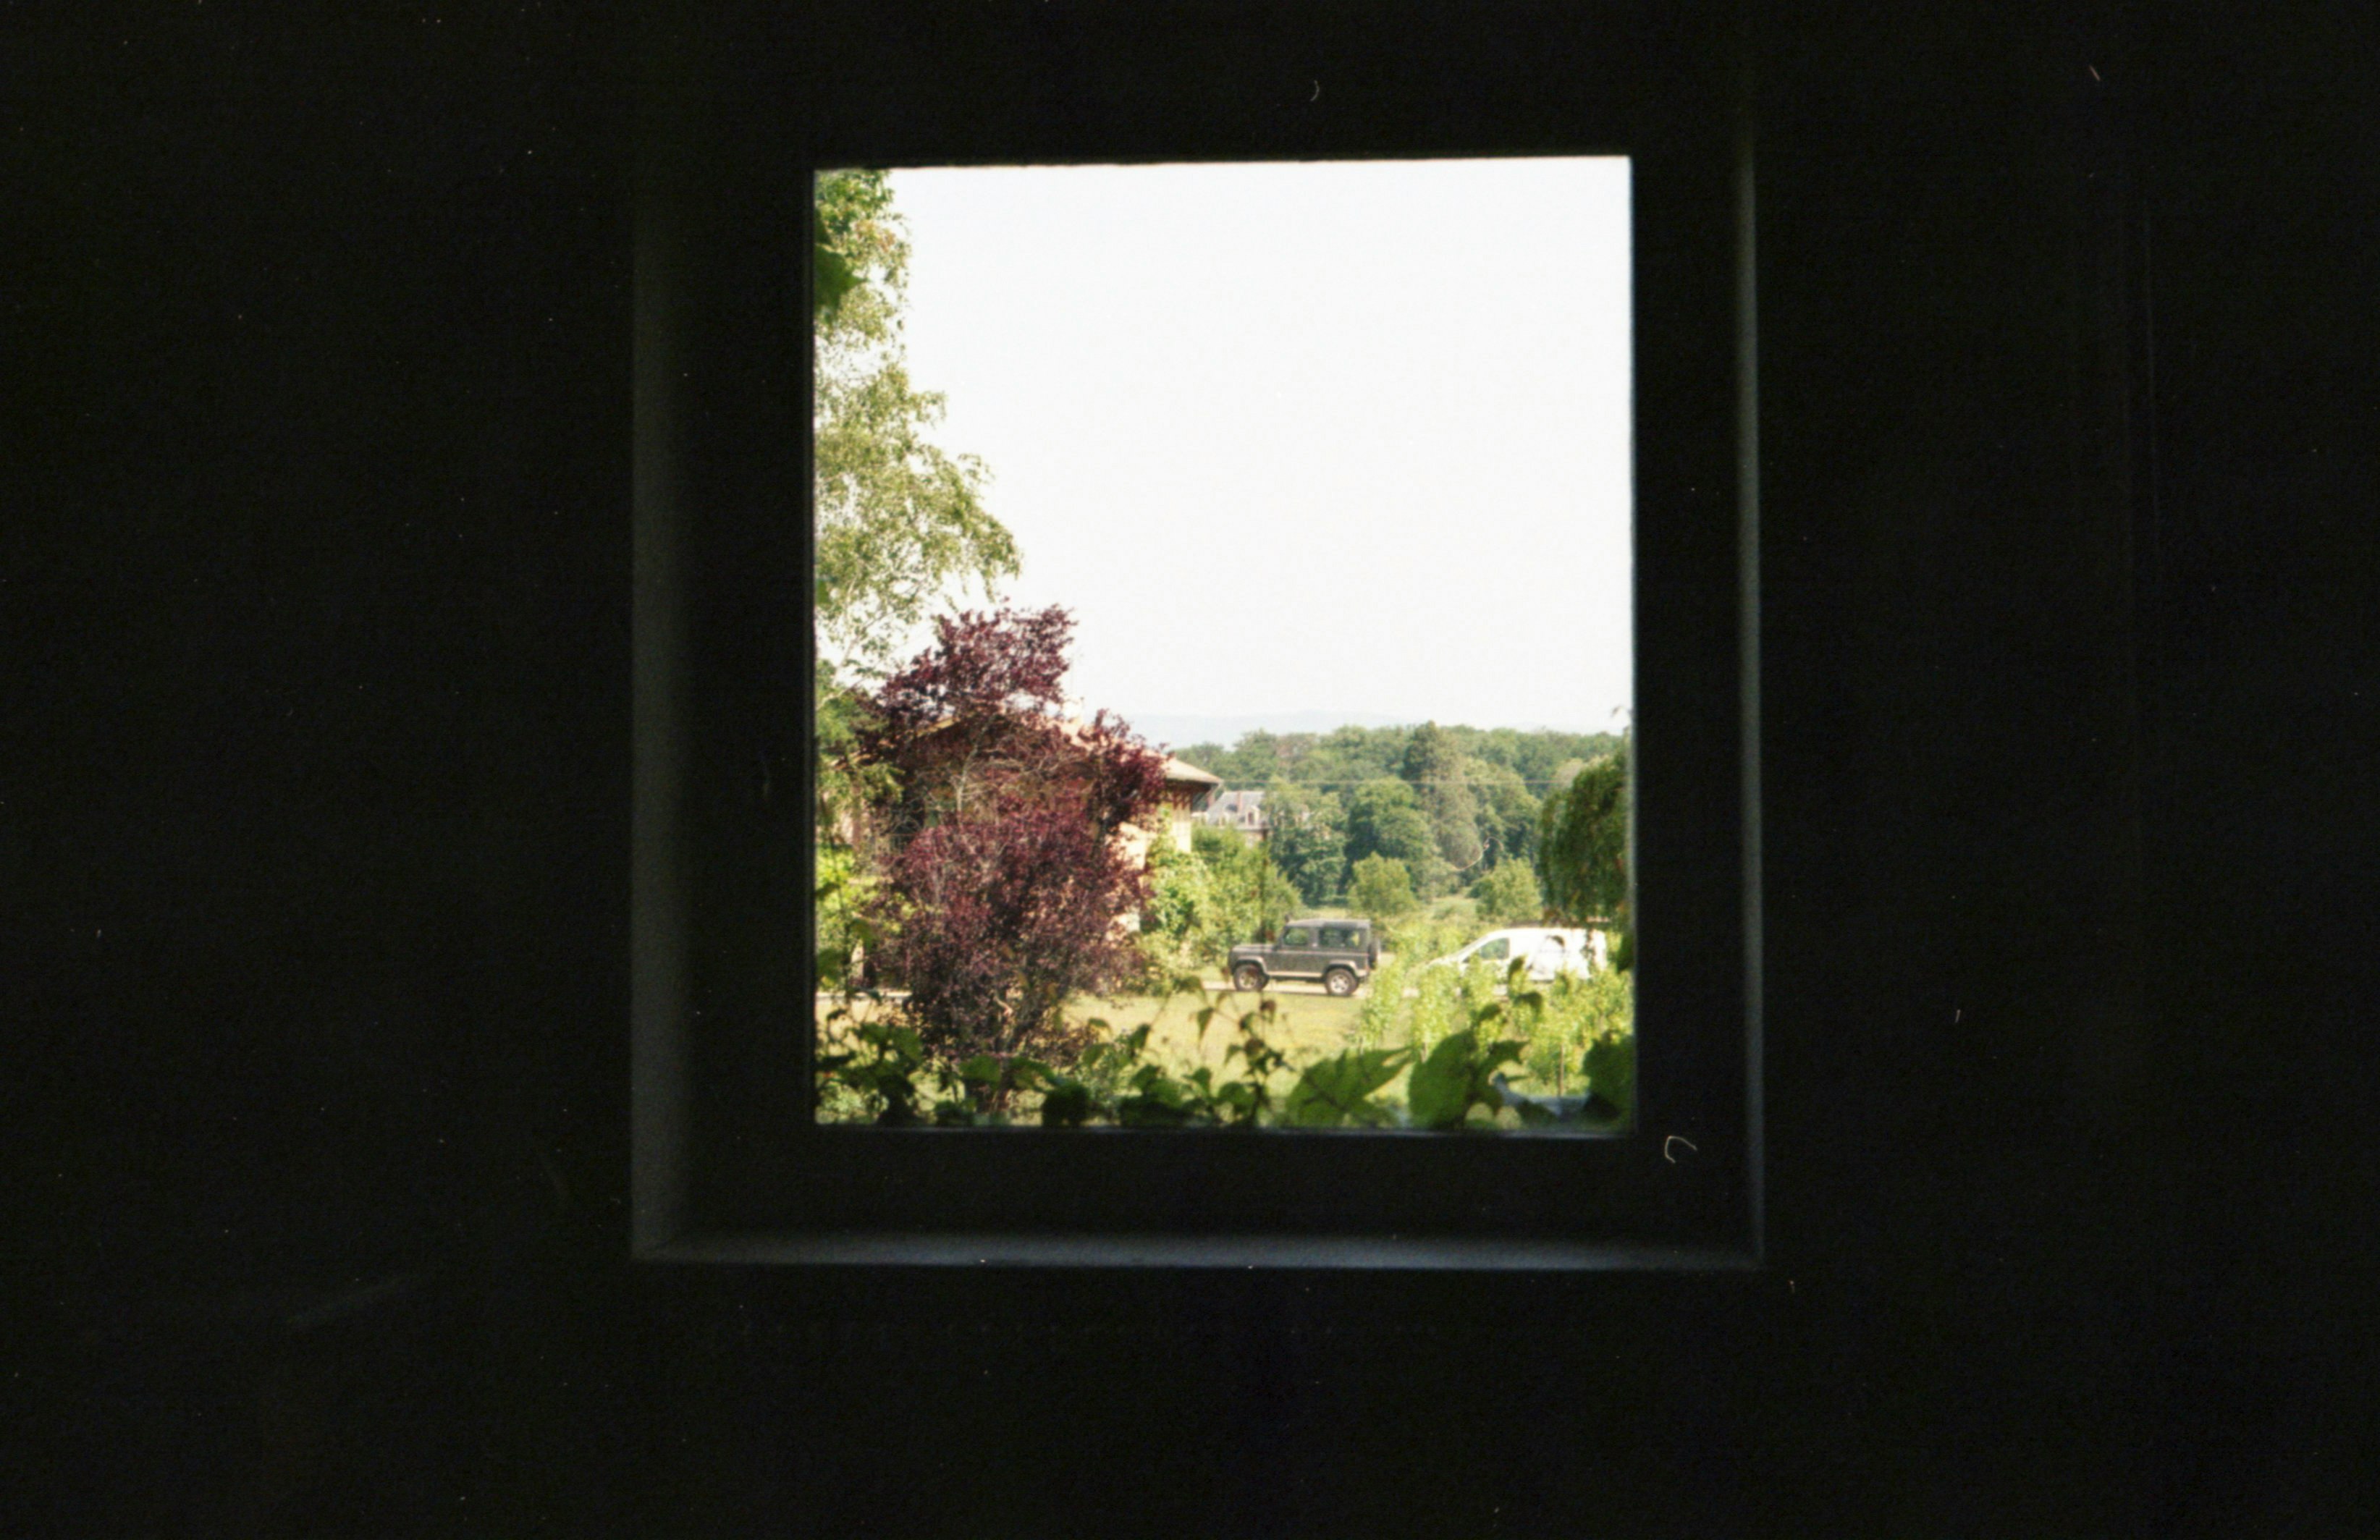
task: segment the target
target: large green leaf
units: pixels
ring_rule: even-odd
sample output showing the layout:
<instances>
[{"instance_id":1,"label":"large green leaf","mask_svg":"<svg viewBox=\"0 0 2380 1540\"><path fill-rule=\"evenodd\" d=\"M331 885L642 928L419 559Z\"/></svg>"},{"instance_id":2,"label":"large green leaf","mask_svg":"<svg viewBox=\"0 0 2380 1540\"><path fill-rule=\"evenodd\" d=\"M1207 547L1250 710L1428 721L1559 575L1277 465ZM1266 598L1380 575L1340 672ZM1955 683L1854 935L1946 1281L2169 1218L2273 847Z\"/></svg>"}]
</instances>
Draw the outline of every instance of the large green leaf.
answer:
<instances>
[{"instance_id":1,"label":"large green leaf","mask_svg":"<svg viewBox=\"0 0 2380 1540\"><path fill-rule=\"evenodd\" d=\"M1408 1088L1408 1107L1414 1123L1429 1128L1451 1127L1461 1123L1469 1106L1473 1060L1476 1049L1476 1036L1469 1030L1451 1034L1440 1041L1413 1072Z\"/></svg>"},{"instance_id":2,"label":"large green leaf","mask_svg":"<svg viewBox=\"0 0 2380 1540\"><path fill-rule=\"evenodd\" d=\"M1336 1126L1345 1122L1377 1122L1386 1116L1368 1097L1396 1077L1409 1052L1403 1049L1351 1049L1311 1064L1290 1091L1284 1105L1283 1121L1292 1126L1313 1127Z\"/></svg>"},{"instance_id":3,"label":"large green leaf","mask_svg":"<svg viewBox=\"0 0 2380 1540\"><path fill-rule=\"evenodd\" d=\"M1598 1039L1587 1049L1583 1066L1590 1094L1597 1099L1611 1104L1616 1110L1607 1115L1613 1121L1624 1121L1633 1110L1635 1061L1633 1033ZM1602 1114L1600 1107L1592 1110Z\"/></svg>"}]
</instances>

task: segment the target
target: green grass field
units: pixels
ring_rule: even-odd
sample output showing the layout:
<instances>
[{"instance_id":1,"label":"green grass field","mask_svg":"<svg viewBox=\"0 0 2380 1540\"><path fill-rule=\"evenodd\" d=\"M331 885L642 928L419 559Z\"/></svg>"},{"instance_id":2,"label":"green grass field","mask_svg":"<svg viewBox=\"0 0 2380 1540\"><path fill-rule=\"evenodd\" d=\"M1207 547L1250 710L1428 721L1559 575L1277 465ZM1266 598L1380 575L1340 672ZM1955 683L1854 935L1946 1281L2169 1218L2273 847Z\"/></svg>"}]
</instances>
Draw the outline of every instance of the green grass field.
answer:
<instances>
[{"instance_id":1,"label":"green grass field","mask_svg":"<svg viewBox=\"0 0 2380 1540\"><path fill-rule=\"evenodd\" d=\"M1185 994L1168 999L1137 995L1107 1000L1083 998L1068 1006L1069 1019L1104 1021L1118 1035L1146 1023L1151 1025L1148 1057L1183 1071L1201 1063L1220 1068L1226 1049L1235 1038L1238 1019L1269 1000L1274 1006L1273 1026L1257 1028L1267 1040L1301 1064L1337 1051L1351 1042L1361 1008L1361 999L1270 990L1258 994L1211 991L1202 999ZM1202 1038L1197 1016L1204 1005L1216 1007Z\"/></svg>"}]
</instances>

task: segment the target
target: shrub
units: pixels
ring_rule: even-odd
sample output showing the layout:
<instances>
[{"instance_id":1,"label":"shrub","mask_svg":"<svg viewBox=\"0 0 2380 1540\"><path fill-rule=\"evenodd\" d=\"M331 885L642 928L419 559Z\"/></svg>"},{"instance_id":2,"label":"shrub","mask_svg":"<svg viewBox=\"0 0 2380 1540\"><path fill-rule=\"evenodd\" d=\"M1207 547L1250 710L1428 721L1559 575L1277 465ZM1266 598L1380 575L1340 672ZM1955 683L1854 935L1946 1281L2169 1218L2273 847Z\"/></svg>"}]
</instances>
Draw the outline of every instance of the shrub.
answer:
<instances>
[{"instance_id":1,"label":"shrub","mask_svg":"<svg viewBox=\"0 0 2380 1540\"><path fill-rule=\"evenodd\" d=\"M1536 877L1528 863L1515 859L1500 862L1474 885L1471 895L1478 902L1480 916L1491 926L1529 923L1542 912Z\"/></svg>"},{"instance_id":2,"label":"shrub","mask_svg":"<svg viewBox=\"0 0 2380 1540\"><path fill-rule=\"evenodd\" d=\"M1142 953L1116 922L1144 907L1149 896L1145 867L1126 851L1123 831L1155 821L1163 791L1163 759L1104 713L1084 724L1059 716L1071 618L1055 607L1034 613L962 614L937 622L935 644L882 684L853 734L856 762L887 789L868 806L865 831L881 880L864 911L882 923L881 959L910 990L903 1013L928 1052L939 1056L1038 1054L1063 1062L1081 1047L1058 1009L1073 994L1107 992L1138 972Z\"/></svg>"},{"instance_id":3,"label":"shrub","mask_svg":"<svg viewBox=\"0 0 2380 1540\"><path fill-rule=\"evenodd\" d=\"M1524 993L1536 997L1534 1004L1516 997L1512 1018L1516 1033L1526 1044L1522 1062L1539 1092L1558 1096L1577 1093L1583 1057L1597 1045L1633 1038L1633 974L1607 967L1583 979L1563 974L1548 985Z\"/></svg>"},{"instance_id":4,"label":"shrub","mask_svg":"<svg viewBox=\"0 0 2380 1540\"><path fill-rule=\"evenodd\" d=\"M1349 906L1357 914L1384 922L1413 912L1418 907L1409 872L1403 861L1379 855L1370 855L1355 863Z\"/></svg>"},{"instance_id":5,"label":"shrub","mask_svg":"<svg viewBox=\"0 0 2380 1540\"><path fill-rule=\"evenodd\" d=\"M1154 964L1172 974L1219 963L1232 945L1274 933L1297 907L1299 895L1272 864L1265 846L1244 842L1224 831L1220 842L1196 841L1192 853L1181 853L1160 839L1150 851L1151 894L1144 926L1143 948Z\"/></svg>"}]
</instances>

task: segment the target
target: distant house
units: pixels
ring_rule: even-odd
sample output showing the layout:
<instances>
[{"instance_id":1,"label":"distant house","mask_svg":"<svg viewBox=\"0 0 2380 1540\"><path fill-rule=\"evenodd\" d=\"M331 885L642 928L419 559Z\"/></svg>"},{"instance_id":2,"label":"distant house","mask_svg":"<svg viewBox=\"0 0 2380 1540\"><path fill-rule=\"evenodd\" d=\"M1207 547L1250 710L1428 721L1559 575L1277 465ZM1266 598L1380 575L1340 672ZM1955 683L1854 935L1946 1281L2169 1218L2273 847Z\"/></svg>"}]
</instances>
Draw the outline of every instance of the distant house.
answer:
<instances>
[{"instance_id":1,"label":"distant house","mask_svg":"<svg viewBox=\"0 0 2380 1540\"><path fill-rule=\"evenodd\" d=\"M1145 862L1150 843L1161 832L1176 851L1187 854L1192 848L1192 829L1221 785L1220 777L1169 756L1164 762L1163 813L1155 827L1132 826L1124 831L1125 842L1135 859Z\"/></svg>"},{"instance_id":2,"label":"distant house","mask_svg":"<svg viewBox=\"0 0 2380 1540\"><path fill-rule=\"evenodd\" d=\"M1164 798L1168 813L1167 830L1177 851L1187 854L1192 848L1192 831L1195 820L1208 817L1216 796L1234 794L1222 792L1220 778L1204 770L1168 756L1164 767L1166 781Z\"/></svg>"},{"instance_id":3,"label":"distant house","mask_svg":"<svg viewBox=\"0 0 2380 1540\"><path fill-rule=\"evenodd\" d=\"M1261 789L1249 790L1222 790L1216 792L1198 817L1208 826L1234 830L1245 841L1252 843L1265 838L1269 827L1261 807L1267 793Z\"/></svg>"}]
</instances>

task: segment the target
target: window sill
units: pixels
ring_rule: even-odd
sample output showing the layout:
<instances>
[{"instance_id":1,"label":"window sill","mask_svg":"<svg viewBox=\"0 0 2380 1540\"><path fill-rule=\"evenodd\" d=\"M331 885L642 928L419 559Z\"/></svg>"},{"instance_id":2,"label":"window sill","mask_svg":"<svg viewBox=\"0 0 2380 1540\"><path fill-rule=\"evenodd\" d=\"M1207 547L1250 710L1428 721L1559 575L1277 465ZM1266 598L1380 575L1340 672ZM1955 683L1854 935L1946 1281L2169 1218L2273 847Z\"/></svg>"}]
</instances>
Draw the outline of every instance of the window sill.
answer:
<instances>
[{"instance_id":1,"label":"window sill","mask_svg":"<svg viewBox=\"0 0 2380 1540\"><path fill-rule=\"evenodd\" d=\"M646 1251L639 1259L651 1262L710 1265L973 1268L1086 1267L1257 1270L1438 1271L1557 1273L1753 1271L1761 1265L1750 1252L1695 1245L1451 1237L1130 1234L843 1231L795 1236L760 1233L693 1236Z\"/></svg>"}]
</instances>

